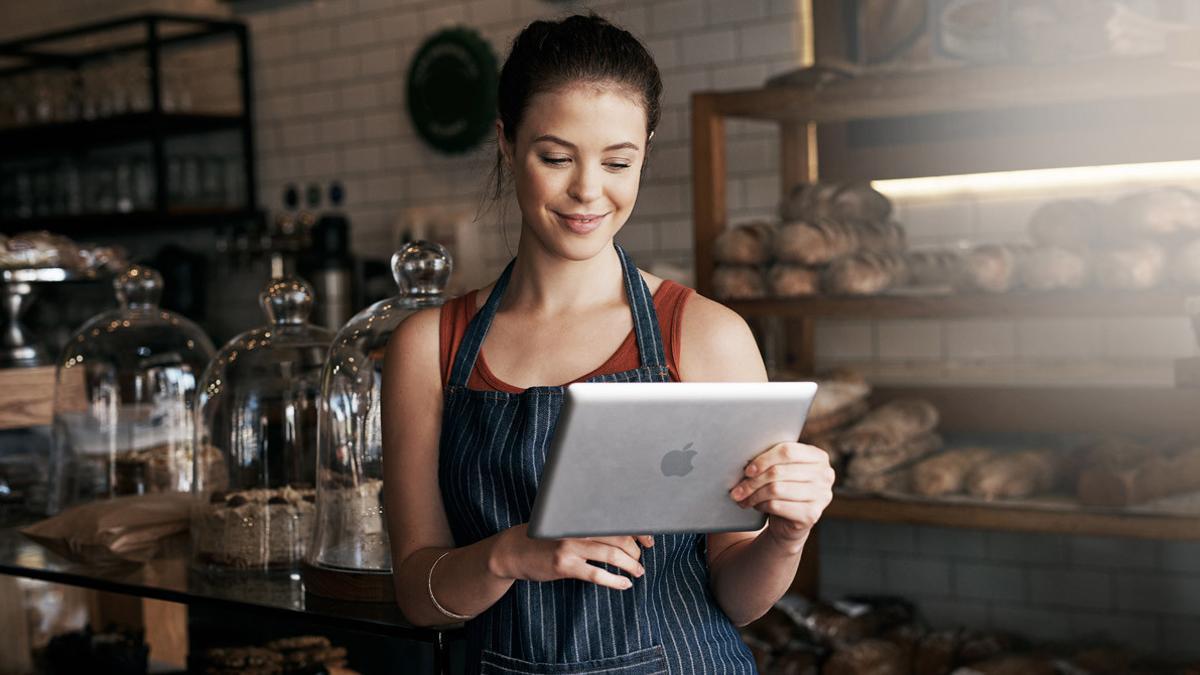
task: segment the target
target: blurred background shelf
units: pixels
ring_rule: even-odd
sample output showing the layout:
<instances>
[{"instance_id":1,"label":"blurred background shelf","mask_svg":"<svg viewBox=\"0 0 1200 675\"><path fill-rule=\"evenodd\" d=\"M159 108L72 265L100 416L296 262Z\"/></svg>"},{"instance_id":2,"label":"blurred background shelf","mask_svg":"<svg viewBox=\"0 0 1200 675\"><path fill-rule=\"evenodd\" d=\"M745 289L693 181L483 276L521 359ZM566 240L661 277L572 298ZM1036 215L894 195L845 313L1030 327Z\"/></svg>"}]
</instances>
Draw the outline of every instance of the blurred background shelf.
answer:
<instances>
[{"instance_id":1,"label":"blurred background shelf","mask_svg":"<svg viewBox=\"0 0 1200 675\"><path fill-rule=\"evenodd\" d=\"M1200 517L1135 513L1110 513L1086 511L1079 507L1065 507L1061 510L998 504L993 506L952 502L937 504L872 497L837 495L825 513L826 518L962 528L977 528L1007 531L1121 537L1161 540L1200 540Z\"/></svg>"},{"instance_id":2,"label":"blurred background shelf","mask_svg":"<svg viewBox=\"0 0 1200 675\"><path fill-rule=\"evenodd\" d=\"M115 213L43 216L20 218L0 219L0 232L9 234L26 231L46 229L65 235L84 237L89 234L102 233L135 233L140 230L166 231L191 227L218 226L240 222L261 220L265 217L258 210L216 208L210 209L195 208L191 209L175 208L162 213L154 211L133 211L125 213Z\"/></svg>"},{"instance_id":3,"label":"blurred background shelf","mask_svg":"<svg viewBox=\"0 0 1200 675\"><path fill-rule=\"evenodd\" d=\"M796 318L864 318L879 319L902 318L1024 318L1028 317L1067 318L1154 316L1183 315L1188 294L1182 291L1163 290L1140 292L1090 291L1012 292L1000 294L901 295L897 294L870 296L820 296L729 301L724 304L746 317L773 316Z\"/></svg>"},{"instance_id":4,"label":"blurred background shelf","mask_svg":"<svg viewBox=\"0 0 1200 675\"><path fill-rule=\"evenodd\" d=\"M32 152L44 153L72 150L81 146L96 147L142 141L148 142L156 129L164 137L170 137L240 129L242 124L241 116L236 114L204 114L139 112L123 114L101 119L53 123L0 130L0 152L6 155L15 155Z\"/></svg>"}]
</instances>

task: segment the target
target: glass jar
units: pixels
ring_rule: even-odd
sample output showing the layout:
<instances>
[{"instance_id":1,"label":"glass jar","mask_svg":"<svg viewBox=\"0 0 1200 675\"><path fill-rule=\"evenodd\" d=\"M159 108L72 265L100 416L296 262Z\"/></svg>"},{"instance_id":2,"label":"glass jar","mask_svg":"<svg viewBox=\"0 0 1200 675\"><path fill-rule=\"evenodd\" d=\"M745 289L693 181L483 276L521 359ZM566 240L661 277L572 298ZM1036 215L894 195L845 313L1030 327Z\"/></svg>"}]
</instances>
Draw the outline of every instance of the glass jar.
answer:
<instances>
[{"instance_id":1,"label":"glass jar","mask_svg":"<svg viewBox=\"0 0 1200 675\"><path fill-rule=\"evenodd\" d=\"M215 356L201 378L197 424L197 446L215 453L221 461L197 468L191 526L196 567L210 571L226 569L293 570L301 562L312 533L315 497L317 419L321 372L333 333L307 322L314 301L311 287L303 280L293 277L271 280L258 297L269 323L234 337Z\"/></svg>"},{"instance_id":2,"label":"glass jar","mask_svg":"<svg viewBox=\"0 0 1200 675\"><path fill-rule=\"evenodd\" d=\"M452 269L451 257L441 245L429 242L412 242L392 256L392 269L400 294L368 307L350 319L334 339L323 374L319 437L317 511L316 525L308 562L316 568L333 571L382 575L383 600L390 599L391 560L381 497L383 474L383 452L380 419L380 400L385 351L391 334L404 319L422 309L442 306L445 300L444 290ZM321 583L305 583L309 590L321 594Z\"/></svg>"},{"instance_id":3,"label":"glass jar","mask_svg":"<svg viewBox=\"0 0 1200 675\"><path fill-rule=\"evenodd\" d=\"M215 351L207 335L190 320L158 307L163 281L157 270L135 264L114 279L119 308L99 314L88 321L71 336L57 364L53 426L54 446L49 511L97 498L153 492L191 491L193 480L193 427L197 380Z\"/></svg>"}]
</instances>

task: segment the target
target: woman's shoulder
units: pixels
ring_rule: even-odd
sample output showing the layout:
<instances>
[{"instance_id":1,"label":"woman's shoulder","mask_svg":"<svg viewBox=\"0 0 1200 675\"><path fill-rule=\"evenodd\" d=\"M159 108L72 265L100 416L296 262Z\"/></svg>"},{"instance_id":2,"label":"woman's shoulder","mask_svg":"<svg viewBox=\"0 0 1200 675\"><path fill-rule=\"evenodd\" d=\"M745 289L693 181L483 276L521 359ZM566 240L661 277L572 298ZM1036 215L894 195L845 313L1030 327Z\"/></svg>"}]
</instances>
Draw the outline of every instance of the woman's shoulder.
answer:
<instances>
[{"instance_id":1,"label":"woman's shoulder","mask_svg":"<svg viewBox=\"0 0 1200 675\"><path fill-rule=\"evenodd\" d=\"M754 336L745 320L731 309L698 293L691 293L681 320L680 351L680 378L686 381L732 381L765 379L765 368Z\"/></svg>"}]
</instances>

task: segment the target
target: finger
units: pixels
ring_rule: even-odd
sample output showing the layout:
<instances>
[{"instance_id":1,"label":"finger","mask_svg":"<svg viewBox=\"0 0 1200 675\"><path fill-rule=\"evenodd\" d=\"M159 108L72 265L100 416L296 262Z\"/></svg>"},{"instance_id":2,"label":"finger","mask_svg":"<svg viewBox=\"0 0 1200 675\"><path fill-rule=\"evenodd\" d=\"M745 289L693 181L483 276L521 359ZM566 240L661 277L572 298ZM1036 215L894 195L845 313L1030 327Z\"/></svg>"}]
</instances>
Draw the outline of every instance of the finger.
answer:
<instances>
[{"instance_id":1,"label":"finger","mask_svg":"<svg viewBox=\"0 0 1200 675\"><path fill-rule=\"evenodd\" d=\"M627 590L632 588L633 583L631 579L608 571L594 565L589 564L582 559L579 559L566 570L570 577L593 583L605 587L621 590Z\"/></svg>"},{"instance_id":2,"label":"finger","mask_svg":"<svg viewBox=\"0 0 1200 675\"><path fill-rule=\"evenodd\" d=\"M611 546L617 547L636 560L640 559L641 551L633 537L627 536L618 536L616 537L597 537L589 538L589 540Z\"/></svg>"},{"instance_id":3,"label":"finger","mask_svg":"<svg viewBox=\"0 0 1200 675\"><path fill-rule=\"evenodd\" d=\"M635 537L640 545L645 548L649 548L654 546L654 541L653 536L649 535L638 535Z\"/></svg>"},{"instance_id":4,"label":"finger","mask_svg":"<svg viewBox=\"0 0 1200 675\"><path fill-rule=\"evenodd\" d=\"M740 501L739 506L746 508L753 508L764 501L775 500L806 503L811 502L819 502L831 492L827 486L822 486L809 482L778 481L768 483Z\"/></svg>"},{"instance_id":5,"label":"finger","mask_svg":"<svg viewBox=\"0 0 1200 675\"><path fill-rule=\"evenodd\" d=\"M730 493L734 500L740 500L767 484L777 481L806 482L820 484L825 483L832 484L833 477L831 468L827 466L823 467L817 464L774 464L751 478L744 479L731 489Z\"/></svg>"},{"instance_id":6,"label":"finger","mask_svg":"<svg viewBox=\"0 0 1200 675\"><path fill-rule=\"evenodd\" d=\"M823 450L814 446L800 443L780 443L768 449L754 458L747 466L745 470L745 475L751 477L765 471L769 466L781 463L828 464L828 454Z\"/></svg>"},{"instance_id":7,"label":"finger","mask_svg":"<svg viewBox=\"0 0 1200 675\"><path fill-rule=\"evenodd\" d=\"M774 518L779 518L786 521L791 525L802 529L810 527L818 521L824 510L825 505L819 502L791 502L779 500L768 500L759 504L755 509Z\"/></svg>"},{"instance_id":8,"label":"finger","mask_svg":"<svg viewBox=\"0 0 1200 675\"><path fill-rule=\"evenodd\" d=\"M581 557L588 561L608 564L618 568L635 577L640 577L645 574L645 569L640 563L621 548L597 542L586 542L581 553Z\"/></svg>"}]
</instances>

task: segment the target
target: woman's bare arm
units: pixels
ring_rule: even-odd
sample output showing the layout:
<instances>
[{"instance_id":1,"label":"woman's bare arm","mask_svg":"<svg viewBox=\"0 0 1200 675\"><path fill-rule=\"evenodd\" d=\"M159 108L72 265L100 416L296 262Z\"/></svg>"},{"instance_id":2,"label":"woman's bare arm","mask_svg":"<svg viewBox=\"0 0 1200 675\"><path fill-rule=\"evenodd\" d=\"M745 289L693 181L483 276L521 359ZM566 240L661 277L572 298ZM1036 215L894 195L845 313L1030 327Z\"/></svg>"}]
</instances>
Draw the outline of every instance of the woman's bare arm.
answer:
<instances>
[{"instance_id":1,"label":"woman's bare arm","mask_svg":"<svg viewBox=\"0 0 1200 675\"><path fill-rule=\"evenodd\" d=\"M717 602L736 625L744 625L763 615L787 590L794 579L804 545L804 538L785 542L774 536L770 526L757 531L708 534L708 559L711 583ZM701 296L692 296L684 310L679 364L681 380L703 382L765 382L767 374L755 340L744 320L732 311Z\"/></svg>"},{"instance_id":2,"label":"woman's bare arm","mask_svg":"<svg viewBox=\"0 0 1200 675\"><path fill-rule=\"evenodd\" d=\"M387 349L382 398L382 428L384 444L385 500L397 602L407 619L415 625L435 625L455 622L436 609L429 597L429 569L440 554L451 551L437 566L433 586L438 603L452 612L472 616L484 611L504 595L513 582L494 573L488 566L497 537L490 537L471 546L455 549L438 485L438 458L442 411L442 391L439 361L439 310L430 308L407 318L394 332Z\"/></svg>"}]
</instances>

